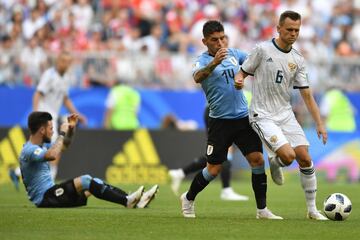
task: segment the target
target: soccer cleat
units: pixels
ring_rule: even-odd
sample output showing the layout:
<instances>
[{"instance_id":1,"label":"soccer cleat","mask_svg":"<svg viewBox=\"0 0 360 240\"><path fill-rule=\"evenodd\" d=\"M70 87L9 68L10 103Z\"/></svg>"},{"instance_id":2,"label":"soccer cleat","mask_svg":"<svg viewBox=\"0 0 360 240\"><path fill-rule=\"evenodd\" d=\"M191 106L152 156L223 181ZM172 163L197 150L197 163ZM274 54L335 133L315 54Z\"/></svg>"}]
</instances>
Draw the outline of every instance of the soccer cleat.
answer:
<instances>
[{"instance_id":1,"label":"soccer cleat","mask_svg":"<svg viewBox=\"0 0 360 240\"><path fill-rule=\"evenodd\" d=\"M140 200L136 205L137 208L143 208L147 207L150 203L155 197L155 196L158 191L159 187L158 185L154 185L151 189L143 193Z\"/></svg>"},{"instance_id":2,"label":"soccer cleat","mask_svg":"<svg viewBox=\"0 0 360 240\"><path fill-rule=\"evenodd\" d=\"M249 199L249 197L244 195L241 195L235 192L234 191L231 187L227 187L227 188L222 189L220 197L222 200L231 201L248 201Z\"/></svg>"},{"instance_id":3,"label":"soccer cleat","mask_svg":"<svg viewBox=\"0 0 360 240\"><path fill-rule=\"evenodd\" d=\"M284 183L284 178L282 169L276 162L276 157L271 157L270 159L269 157L269 162L271 175L273 182L277 184L278 185L283 185Z\"/></svg>"},{"instance_id":4,"label":"soccer cleat","mask_svg":"<svg viewBox=\"0 0 360 240\"><path fill-rule=\"evenodd\" d=\"M263 219L278 220L282 220L283 218L279 216L275 215L266 207L267 208L261 209L257 209L256 218L257 219Z\"/></svg>"},{"instance_id":5,"label":"soccer cleat","mask_svg":"<svg viewBox=\"0 0 360 240\"><path fill-rule=\"evenodd\" d=\"M318 211L315 212L308 212L307 214L307 218L313 220L320 220L320 221L324 220L328 220L329 219L324 216Z\"/></svg>"},{"instance_id":6,"label":"soccer cleat","mask_svg":"<svg viewBox=\"0 0 360 240\"><path fill-rule=\"evenodd\" d=\"M185 175L182 169L176 169L172 170L168 170L170 171L168 173L171 179L171 188L175 195L178 196L179 194L179 190L181 183L185 176Z\"/></svg>"},{"instance_id":7,"label":"soccer cleat","mask_svg":"<svg viewBox=\"0 0 360 240\"><path fill-rule=\"evenodd\" d=\"M182 213L185 218L195 218L195 212L194 208L195 202L193 201L188 200L186 197L187 192L186 192L182 194L180 198L182 210Z\"/></svg>"},{"instance_id":8,"label":"soccer cleat","mask_svg":"<svg viewBox=\"0 0 360 240\"><path fill-rule=\"evenodd\" d=\"M15 171L14 169L10 169L9 172L9 174L10 178L14 185L16 190L19 191L19 176L17 176Z\"/></svg>"},{"instance_id":9,"label":"soccer cleat","mask_svg":"<svg viewBox=\"0 0 360 240\"><path fill-rule=\"evenodd\" d=\"M127 203L126 207L129 208L135 208L136 205L140 200L142 196L144 190L144 186L140 186L136 191L132 193L127 196Z\"/></svg>"}]
</instances>

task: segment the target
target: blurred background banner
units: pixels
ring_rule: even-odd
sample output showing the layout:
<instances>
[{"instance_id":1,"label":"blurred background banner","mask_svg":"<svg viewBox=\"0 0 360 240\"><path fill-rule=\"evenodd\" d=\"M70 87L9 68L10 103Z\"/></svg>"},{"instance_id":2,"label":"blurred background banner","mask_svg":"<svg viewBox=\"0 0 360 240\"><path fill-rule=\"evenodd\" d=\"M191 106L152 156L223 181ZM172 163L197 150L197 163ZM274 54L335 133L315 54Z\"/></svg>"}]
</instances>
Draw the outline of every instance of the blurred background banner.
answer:
<instances>
[{"instance_id":1,"label":"blurred background banner","mask_svg":"<svg viewBox=\"0 0 360 240\"><path fill-rule=\"evenodd\" d=\"M139 112L139 120L142 127L152 129L160 129L162 120L166 115L171 114L182 120L194 122L194 126L199 129L204 129L203 113L206 103L202 90L168 90L164 89L160 90L152 89L138 89L141 96L141 104ZM17 124L26 128L27 116L32 110L32 96L35 89L26 87L16 87L0 86L0 127L10 127ZM80 112L84 113L88 119L88 128L98 129L103 127L103 121L105 110L105 105L106 97L109 91L108 88L97 87L88 89L74 88L70 90L70 96ZM356 113L360 112L360 92L347 92L346 94L353 105ZM356 117L356 125L360 127L360 118ZM60 114L66 115L67 113L63 107ZM308 122L304 121L305 129Z\"/></svg>"},{"instance_id":2,"label":"blurred background banner","mask_svg":"<svg viewBox=\"0 0 360 240\"><path fill-rule=\"evenodd\" d=\"M166 183L168 178L168 169L175 169L192 162L194 158L203 154L206 146L204 131L151 130L141 129L134 131L123 131L79 129L76 135L73 144L64 155L59 167L58 179L67 179L84 174L91 174L105 179L110 183L116 184L121 183ZM310 152L317 170L324 173L328 181L335 181L339 176L339 172L345 172L346 179L354 182L359 180L360 162L360 133L329 133L329 141L325 147L317 137L315 129L309 129L305 132L311 144ZM27 133L17 125L11 128L0 128L0 183L9 182L8 169L18 165L18 158L22 145L26 140ZM233 162L234 170L248 169L248 165L240 154L236 153ZM295 162L286 170L291 172L298 167Z\"/></svg>"},{"instance_id":3,"label":"blurred background banner","mask_svg":"<svg viewBox=\"0 0 360 240\"><path fill-rule=\"evenodd\" d=\"M204 128L203 117L203 111L205 107L205 98L201 90L161 90L139 89L141 97L141 104L139 114L139 118L141 126L146 128L155 129L160 128L163 117L168 114L172 114L181 120L195 121L197 127ZM23 127L26 127L27 121L27 117L32 110L32 96L34 92L34 88L20 87L14 87L0 86L0 127L11 126L18 124ZM70 97L79 110L88 117L88 128L103 128L103 119L105 112L105 102L109 89L107 88L98 87L98 88L85 89L75 88L70 90ZM64 107L60 114L67 114Z\"/></svg>"}]
</instances>

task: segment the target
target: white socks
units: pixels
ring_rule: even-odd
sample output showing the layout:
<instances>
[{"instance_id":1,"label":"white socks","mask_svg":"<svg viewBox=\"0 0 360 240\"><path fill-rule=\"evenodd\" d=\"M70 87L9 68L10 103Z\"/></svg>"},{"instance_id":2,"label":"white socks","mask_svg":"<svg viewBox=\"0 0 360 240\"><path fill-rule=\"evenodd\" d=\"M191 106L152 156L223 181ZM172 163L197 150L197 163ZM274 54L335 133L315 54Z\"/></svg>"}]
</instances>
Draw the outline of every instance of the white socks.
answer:
<instances>
[{"instance_id":1,"label":"white socks","mask_svg":"<svg viewBox=\"0 0 360 240\"><path fill-rule=\"evenodd\" d=\"M306 204L309 212L315 212L317 211L316 204L316 200L317 182L315 172L315 170L312 163L310 167L301 168L300 166L300 179L302 187L305 193Z\"/></svg>"}]
</instances>

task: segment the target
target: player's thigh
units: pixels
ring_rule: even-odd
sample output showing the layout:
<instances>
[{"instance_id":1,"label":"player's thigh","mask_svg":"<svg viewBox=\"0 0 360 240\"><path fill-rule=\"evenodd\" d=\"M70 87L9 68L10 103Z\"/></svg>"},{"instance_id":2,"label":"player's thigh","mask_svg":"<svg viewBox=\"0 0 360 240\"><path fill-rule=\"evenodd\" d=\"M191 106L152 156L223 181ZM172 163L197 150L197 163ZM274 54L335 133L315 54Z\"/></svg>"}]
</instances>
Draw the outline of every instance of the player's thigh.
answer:
<instances>
[{"instance_id":1,"label":"player's thigh","mask_svg":"<svg viewBox=\"0 0 360 240\"><path fill-rule=\"evenodd\" d=\"M246 158L252 167L253 166L257 166L262 165L263 161L263 157L262 154L263 150L262 147L262 143L259 137L255 131L253 130L248 122L244 123L243 122L243 127L237 133L234 142L242 153Z\"/></svg>"},{"instance_id":2,"label":"player's thigh","mask_svg":"<svg viewBox=\"0 0 360 240\"><path fill-rule=\"evenodd\" d=\"M309 146L309 143L302 128L296 119L293 113L292 113L289 118L284 121L282 121L280 126L281 126L282 131L292 148L295 148L299 146Z\"/></svg>"},{"instance_id":3,"label":"player's thigh","mask_svg":"<svg viewBox=\"0 0 360 240\"><path fill-rule=\"evenodd\" d=\"M252 121L250 124L253 129L258 135L265 146L267 150L268 150L273 153L274 153L282 146L287 143L289 142L283 133L281 128L273 121L266 119L259 119L255 121Z\"/></svg>"},{"instance_id":4,"label":"player's thigh","mask_svg":"<svg viewBox=\"0 0 360 240\"><path fill-rule=\"evenodd\" d=\"M206 154L208 163L216 165L216 164L220 164L227 160L227 155L228 149L231 145L232 142L231 137L231 133L232 129L227 120L210 118L209 119L208 136Z\"/></svg>"},{"instance_id":5,"label":"player's thigh","mask_svg":"<svg viewBox=\"0 0 360 240\"><path fill-rule=\"evenodd\" d=\"M45 192L43 200L39 206L38 207L58 208L65 207L73 207L82 206L87 204L87 197L82 192L80 193L77 192L73 179L55 185L49 189Z\"/></svg>"}]
</instances>

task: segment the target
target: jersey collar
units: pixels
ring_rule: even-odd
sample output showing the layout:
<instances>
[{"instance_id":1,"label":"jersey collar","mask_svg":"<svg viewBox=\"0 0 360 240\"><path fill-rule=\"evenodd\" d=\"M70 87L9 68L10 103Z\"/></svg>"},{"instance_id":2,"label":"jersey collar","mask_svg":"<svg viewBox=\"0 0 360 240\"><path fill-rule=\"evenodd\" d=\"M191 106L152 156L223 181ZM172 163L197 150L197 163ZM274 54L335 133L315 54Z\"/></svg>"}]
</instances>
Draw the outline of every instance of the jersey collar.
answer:
<instances>
[{"instance_id":1,"label":"jersey collar","mask_svg":"<svg viewBox=\"0 0 360 240\"><path fill-rule=\"evenodd\" d=\"M276 43L275 38L274 39L273 37L272 42L276 48L280 51L284 53L288 53L293 49L291 48L287 51L286 51L278 46Z\"/></svg>"}]
</instances>

